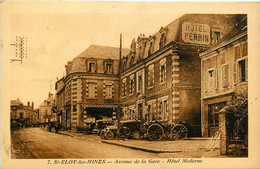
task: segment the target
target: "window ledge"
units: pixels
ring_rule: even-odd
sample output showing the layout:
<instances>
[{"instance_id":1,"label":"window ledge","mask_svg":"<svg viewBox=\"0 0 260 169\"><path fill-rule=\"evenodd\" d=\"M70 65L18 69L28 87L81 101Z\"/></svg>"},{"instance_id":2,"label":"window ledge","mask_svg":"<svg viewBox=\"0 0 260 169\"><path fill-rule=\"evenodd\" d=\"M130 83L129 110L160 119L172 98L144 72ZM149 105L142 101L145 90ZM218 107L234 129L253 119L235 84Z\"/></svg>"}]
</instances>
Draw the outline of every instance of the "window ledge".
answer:
<instances>
[{"instance_id":1,"label":"window ledge","mask_svg":"<svg viewBox=\"0 0 260 169\"><path fill-rule=\"evenodd\" d=\"M87 97L88 100L97 100L97 98L91 98Z\"/></svg>"},{"instance_id":2,"label":"window ledge","mask_svg":"<svg viewBox=\"0 0 260 169\"><path fill-rule=\"evenodd\" d=\"M240 82L234 85L239 86L240 86L248 84L248 81L243 81L245 82Z\"/></svg>"},{"instance_id":3,"label":"window ledge","mask_svg":"<svg viewBox=\"0 0 260 169\"><path fill-rule=\"evenodd\" d=\"M148 87L148 89L153 89L154 87L155 86L152 86Z\"/></svg>"},{"instance_id":4,"label":"window ledge","mask_svg":"<svg viewBox=\"0 0 260 169\"><path fill-rule=\"evenodd\" d=\"M166 84L166 81L162 82L160 82L159 85L163 85Z\"/></svg>"}]
</instances>

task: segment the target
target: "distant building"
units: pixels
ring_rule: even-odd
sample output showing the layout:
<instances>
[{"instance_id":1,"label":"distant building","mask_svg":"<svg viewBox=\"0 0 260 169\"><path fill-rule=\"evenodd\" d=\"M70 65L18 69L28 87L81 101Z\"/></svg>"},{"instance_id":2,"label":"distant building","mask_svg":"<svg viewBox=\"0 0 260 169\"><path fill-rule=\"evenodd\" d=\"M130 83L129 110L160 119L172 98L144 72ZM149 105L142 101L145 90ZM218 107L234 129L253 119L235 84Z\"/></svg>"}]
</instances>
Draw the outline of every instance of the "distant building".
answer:
<instances>
[{"instance_id":1,"label":"distant building","mask_svg":"<svg viewBox=\"0 0 260 169\"><path fill-rule=\"evenodd\" d=\"M234 28L237 23L236 15L187 14L181 17L161 29L153 35L147 36L141 34L137 39L132 41L130 52L122 58L121 77L120 81L121 87L120 103L123 107L123 119L141 119L145 121L150 121L156 119L165 120L171 122L185 121L190 127L190 134L196 136L201 135L201 68L201 62L199 54L217 43Z\"/></svg>"},{"instance_id":2,"label":"distant building","mask_svg":"<svg viewBox=\"0 0 260 169\"><path fill-rule=\"evenodd\" d=\"M56 92L56 99L57 97L56 104L57 116L57 120L61 125L62 123L62 127L65 131L67 129L67 125L68 119L67 120L68 115L67 115L64 107L65 105L65 90L64 77L60 79L56 82L55 88Z\"/></svg>"},{"instance_id":3,"label":"distant building","mask_svg":"<svg viewBox=\"0 0 260 169\"><path fill-rule=\"evenodd\" d=\"M113 113L117 107L118 99L117 91L118 92L119 49L120 48L94 45L92 45L72 60L67 63L66 68L66 76L56 82L57 98L57 112L62 113L61 118L63 128L68 129L76 129L77 126L81 126L87 123L93 122L104 117L112 119ZM130 50L123 49L123 53L126 54Z\"/></svg>"},{"instance_id":4,"label":"distant building","mask_svg":"<svg viewBox=\"0 0 260 169\"><path fill-rule=\"evenodd\" d=\"M56 121L57 121L57 115L52 109L55 105L55 98L53 94L49 92L48 97L44 102L40 104L39 109L39 123L41 124L45 124L49 122Z\"/></svg>"},{"instance_id":5,"label":"distant building","mask_svg":"<svg viewBox=\"0 0 260 169\"><path fill-rule=\"evenodd\" d=\"M231 104L233 96L240 95L247 95L248 87L248 59L247 16L245 15L237 15L237 20L239 21L236 27L228 34L217 44L213 47L206 51L200 54L201 59L202 85L201 95L202 99L202 108L201 112L202 120L202 132L203 136L211 136L215 134L215 132L219 130L220 124L219 111L224 107Z\"/></svg>"},{"instance_id":6,"label":"distant building","mask_svg":"<svg viewBox=\"0 0 260 169\"><path fill-rule=\"evenodd\" d=\"M10 113L11 121L11 127L18 127L16 126L22 127L26 127L31 126L38 123L38 119L37 114L34 109L34 103L32 102L31 106L29 101L27 104L27 106L22 103L19 99L19 98L16 100L11 100L11 115Z\"/></svg>"}]
</instances>

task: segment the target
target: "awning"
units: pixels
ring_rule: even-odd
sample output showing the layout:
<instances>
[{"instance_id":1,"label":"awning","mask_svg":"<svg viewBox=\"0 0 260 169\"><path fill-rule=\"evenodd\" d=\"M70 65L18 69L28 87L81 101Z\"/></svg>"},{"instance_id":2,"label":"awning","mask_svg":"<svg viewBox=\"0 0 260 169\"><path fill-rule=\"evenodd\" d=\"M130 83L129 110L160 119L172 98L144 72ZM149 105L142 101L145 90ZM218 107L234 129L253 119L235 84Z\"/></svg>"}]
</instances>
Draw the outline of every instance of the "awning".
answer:
<instances>
[{"instance_id":1,"label":"awning","mask_svg":"<svg viewBox=\"0 0 260 169\"><path fill-rule=\"evenodd\" d=\"M117 108L118 106L119 105L105 104L83 104L83 106L82 104L83 108Z\"/></svg>"}]
</instances>

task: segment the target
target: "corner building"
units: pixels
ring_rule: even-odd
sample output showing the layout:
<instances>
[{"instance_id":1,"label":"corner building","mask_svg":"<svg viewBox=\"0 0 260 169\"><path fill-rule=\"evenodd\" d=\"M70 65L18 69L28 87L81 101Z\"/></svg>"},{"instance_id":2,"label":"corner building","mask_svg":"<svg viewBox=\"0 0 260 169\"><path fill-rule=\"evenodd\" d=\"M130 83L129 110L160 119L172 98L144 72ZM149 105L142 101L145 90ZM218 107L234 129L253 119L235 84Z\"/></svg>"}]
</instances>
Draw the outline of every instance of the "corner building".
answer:
<instances>
[{"instance_id":1,"label":"corner building","mask_svg":"<svg viewBox=\"0 0 260 169\"><path fill-rule=\"evenodd\" d=\"M118 103L118 92L119 48L102 46L92 45L76 57L65 66L66 70L66 76L58 81L56 84L58 90L57 97L57 106L59 114L62 113L61 117L63 128L75 130L77 126L81 126L87 123L93 122L104 117L108 118L112 118ZM129 50L123 48L123 54L128 52Z\"/></svg>"},{"instance_id":2,"label":"corner building","mask_svg":"<svg viewBox=\"0 0 260 169\"><path fill-rule=\"evenodd\" d=\"M133 39L130 52L122 58L120 83L121 89L120 101L122 106L123 114L122 119L141 119L145 121L151 121L155 119L165 120L171 122L185 121L189 126L190 136L201 136L201 130L201 62L199 54L217 43L227 34L233 29L237 22L236 15L219 15L197 14L188 14L181 17L161 29L153 35L147 36L143 34L138 36L137 40Z\"/></svg>"}]
</instances>

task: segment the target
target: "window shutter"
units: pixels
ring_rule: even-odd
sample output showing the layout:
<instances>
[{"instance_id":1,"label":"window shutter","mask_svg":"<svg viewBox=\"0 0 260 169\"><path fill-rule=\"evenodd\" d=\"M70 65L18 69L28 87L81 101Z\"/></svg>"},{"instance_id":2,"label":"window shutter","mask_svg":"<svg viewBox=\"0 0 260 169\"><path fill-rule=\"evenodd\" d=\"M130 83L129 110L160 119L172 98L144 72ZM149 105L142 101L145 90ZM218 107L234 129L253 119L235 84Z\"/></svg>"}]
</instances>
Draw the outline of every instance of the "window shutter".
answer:
<instances>
[{"instance_id":1,"label":"window shutter","mask_svg":"<svg viewBox=\"0 0 260 169\"><path fill-rule=\"evenodd\" d=\"M246 58L245 61L245 76L247 82L248 80L248 58Z\"/></svg>"},{"instance_id":2,"label":"window shutter","mask_svg":"<svg viewBox=\"0 0 260 169\"><path fill-rule=\"evenodd\" d=\"M226 65L225 68L225 78L226 84L225 82L226 86L229 86L229 65Z\"/></svg>"},{"instance_id":3,"label":"window shutter","mask_svg":"<svg viewBox=\"0 0 260 169\"><path fill-rule=\"evenodd\" d=\"M215 89L217 89L218 85L218 79L217 75L218 77L217 70L216 68L214 71L214 79L215 85Z\"/></svg>"},{"instance_id":4,"label":"window shutter","mask_svg":"<svg viewBox=\"0 0 260 169\"><path fill-rule=\"evenodd\" d=\"M229 65L223 65L222 68L222 87L226 87L229 86Z\"/></svg>"},{"instance_id":5,"label":"window shutter","mask_svg":"<svg viewBox=\"0 0 260 169\"><path fill-rule=\"evenodd\" d=\"M237 84L237 63L235 61L234 66L234 84Z\"/></svg>"},{"instance_id":6,"label":"window shutter","mask_svg":"<svg viewBox=\"0 0 260 169\"><path fill-rule=\"evenodd\" d=\"M206 93L207 90L207 78L208 72L206 72L208 71L204 72L204 89Z\"/></svg>"}]
</instances>

